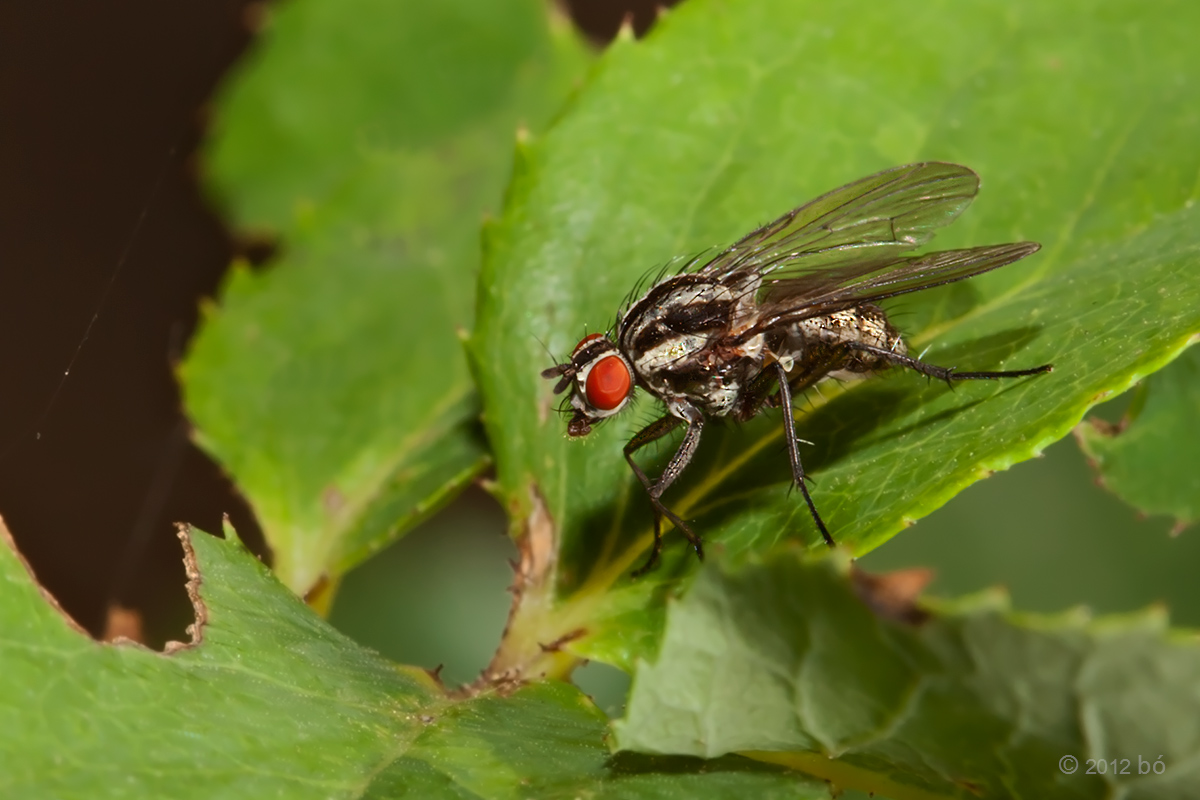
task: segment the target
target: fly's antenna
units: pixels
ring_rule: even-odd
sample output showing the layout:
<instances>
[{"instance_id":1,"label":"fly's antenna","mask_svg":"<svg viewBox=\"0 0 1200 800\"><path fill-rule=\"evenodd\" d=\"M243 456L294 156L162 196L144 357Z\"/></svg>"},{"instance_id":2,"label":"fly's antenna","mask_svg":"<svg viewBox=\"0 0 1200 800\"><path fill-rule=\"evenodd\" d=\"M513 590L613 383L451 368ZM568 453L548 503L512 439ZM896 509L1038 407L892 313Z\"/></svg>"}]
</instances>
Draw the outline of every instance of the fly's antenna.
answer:
<instances>
[{"instance_id":1,"label":"fly's antenna","mask_svg":"<svg viewBox=\"0 0 1200 800\"><path fill-rule=\"evenodd\" d=\"M556 395L562 393L569 385L575 374L573 362L569 359L561 363L547 345L539 336L532 336L542 347L554 365L541 371L540 376L546 379L560 378L552 391Z\"/></svg>"},{"instance_id":2,"label":"fly's antenna","mask_svg":"<svg viewBox=\"0 0 1200 800\"><path fill-rule=\"evenodd\" d=\"M575 369L573 363L568 361L543 370L540 374L542 378L549 379L553 379L558 378L558 381L554 387L553 394L560 394L568 388L575 375Z\"/></svg>"},{"instance_id":3,"label":"fly's antenna","mask_svg":"<svg viewBox=\"0 0 1200 800\"><path fill-rule=\"evenodd\" d=\"M534 333L533 337L543 349L550 360L556 364L560 363L558 357L554 355L546 343L538 336Z\"/></svg>"}]
</instances>

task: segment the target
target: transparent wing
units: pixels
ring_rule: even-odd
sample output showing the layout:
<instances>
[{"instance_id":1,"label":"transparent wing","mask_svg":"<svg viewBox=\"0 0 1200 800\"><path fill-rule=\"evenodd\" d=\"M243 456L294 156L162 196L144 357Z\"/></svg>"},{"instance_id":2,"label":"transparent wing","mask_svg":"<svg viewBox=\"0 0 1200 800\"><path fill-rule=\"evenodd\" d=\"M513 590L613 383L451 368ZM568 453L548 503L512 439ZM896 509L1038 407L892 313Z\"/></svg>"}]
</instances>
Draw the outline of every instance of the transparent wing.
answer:
<instances>
[{"instance_id":1,"label":"transparent wing","mask_svg":"<svg viewBox=\"0 0 1200 800\"><path fill-rule=\"evenodd\" d=\"M828 193L755 230L713 258L697 271L720 279L749 270L779 280L853 263L865 271L895 262L898 255L930 241L936 229L951 223L970 203L979 188L979 177L965 166L939 162L925 162L893 168L859 180Z\"/></svg>"},{"instance_id":2,"label":"transparent wing","mask_svg":"<svg viewBox=\"0 0 1200 800\"><path fill-rule=\"evenodd\" d=\"M883 263L879 262L846 264L816 273L771 282L760 306L760 316L754 327L739 336L745 339L780 326L891 297L965 279L1007 265L1039 250L1041 245L1033 242L1021 242L931 253L917 256L900 256Z\"/></svg>"}]
</instances>

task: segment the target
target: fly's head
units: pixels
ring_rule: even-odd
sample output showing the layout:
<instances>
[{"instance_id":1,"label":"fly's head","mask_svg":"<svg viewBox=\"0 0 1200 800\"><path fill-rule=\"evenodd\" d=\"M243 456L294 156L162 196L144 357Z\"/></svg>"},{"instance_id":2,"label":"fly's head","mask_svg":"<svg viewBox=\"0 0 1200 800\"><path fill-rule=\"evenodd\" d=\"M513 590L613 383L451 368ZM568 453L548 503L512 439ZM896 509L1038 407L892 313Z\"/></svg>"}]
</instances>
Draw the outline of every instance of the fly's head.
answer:
<instances>
[{"instance_id":1,"label":"fly's head","mask_svg":"<svg viewBox=\"0 0 1200 800\"><path fill-rule=\"evenodd\" d=\"M557 394L571 388L569 407L573 409L573 415L568 424L568 434L573 437L583 436L589 433L593 425L620 412L628 402L634 390L633 372L631 365L613 342L603 334L595 333L584 337L577 345L568 361L543 371L542 376L549 379L559 379L553 391Z\"/></svg>"}]
</instances>

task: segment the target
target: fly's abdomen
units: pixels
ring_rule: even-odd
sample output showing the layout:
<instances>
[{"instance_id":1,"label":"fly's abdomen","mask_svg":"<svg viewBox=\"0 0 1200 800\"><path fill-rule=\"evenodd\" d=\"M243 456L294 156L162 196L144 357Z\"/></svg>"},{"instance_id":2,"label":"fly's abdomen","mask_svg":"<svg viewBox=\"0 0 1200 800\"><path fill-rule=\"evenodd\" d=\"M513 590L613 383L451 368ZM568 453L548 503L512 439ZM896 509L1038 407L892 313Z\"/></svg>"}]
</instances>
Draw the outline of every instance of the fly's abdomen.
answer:
<instances>
[{"instance_id":1,"label":"fly's abdomen","mask_svg":"<svg viewBox=\"0 0 1200 800\"><path fill-rule=\"evenodd\" d=\"M902 354L907 354L907 348L900 334L890 322L881 308L871 305L863 305L822 316L810 318L791 325L781 346L781 362L789 357L794 361L827 358L829 354L839 351L837 345L847 342L856 342ZM879 370L887 365L882 359L867 353L840 350L845 355L838 361L838 369L830 372L830 377L845 377Z\"/></svg>"}]
</instances>

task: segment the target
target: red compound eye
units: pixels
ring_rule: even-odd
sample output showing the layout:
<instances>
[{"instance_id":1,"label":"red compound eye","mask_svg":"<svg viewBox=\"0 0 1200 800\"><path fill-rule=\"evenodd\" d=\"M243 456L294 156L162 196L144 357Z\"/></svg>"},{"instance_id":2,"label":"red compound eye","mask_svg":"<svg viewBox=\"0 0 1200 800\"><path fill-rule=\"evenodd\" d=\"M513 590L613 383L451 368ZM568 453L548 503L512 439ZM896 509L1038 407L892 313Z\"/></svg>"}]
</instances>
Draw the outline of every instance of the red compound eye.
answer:
<instances>
[{"instance_id":1,"label":"red compound eye","mask_svg":"<svg viewBox=\"0 0 1200 800\"><path fill-rule=\"evenodd\" d=\"M586 379L586 395L589 404L602 411L610 411L618 407L629 394L632 382L630 372L624 361L619 356L613 355L603 358L593 366Z\"/></svg>"},{"instance_id":2,"label":"red compound eye","mask_svg":"<svg viewBox=\"0 0 1200 800\"><path fill-rule=\"evenodd\" d=\"M604 338L604 335L600 333L594 333L586 336L578 343L572 354L572 358L584 349L587 345L596 340Z\"/></svg>"}]
</instances>

